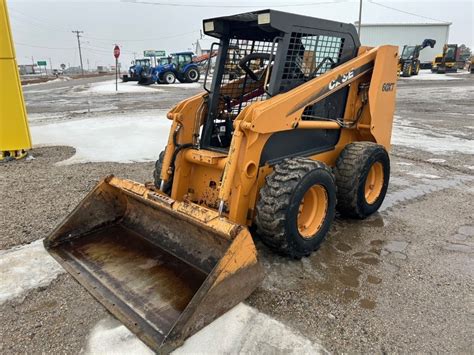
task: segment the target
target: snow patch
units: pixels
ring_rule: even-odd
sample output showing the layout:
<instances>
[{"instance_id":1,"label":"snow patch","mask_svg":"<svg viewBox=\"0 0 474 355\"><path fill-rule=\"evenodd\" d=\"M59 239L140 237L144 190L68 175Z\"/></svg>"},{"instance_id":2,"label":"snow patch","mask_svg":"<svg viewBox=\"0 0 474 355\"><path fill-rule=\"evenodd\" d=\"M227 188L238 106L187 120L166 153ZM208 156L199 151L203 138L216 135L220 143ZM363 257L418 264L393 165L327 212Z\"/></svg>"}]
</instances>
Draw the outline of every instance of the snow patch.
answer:
<instances>
[{"instance_id":1,"label":"snow patch","mask_svg":"<svg viewBox=\"0 0 474 355\"><path fill-rule=\"evenodd\" d=\"M183 345L172 353L176 355L193 354L270 354L276 353L289 354L313 354L328 353L323 347L302 336L283 324L251 307L241 303L187 340ZM124 354L154 354L151 350L147 347L122 324L113 318L108 318L99 322L92 330L86 347L85 354L119 355Z\"/></svg>"},{"instance_id":2,"label":"snow patch","mask_svg":"<svg viewBox=\"0 0 474 355\"><path fill-rule=\"evenodd\" d=\"M392 144L397 145L406 146L411 148L418 149L434 153L441 153L458 152L466 154L474 154L474 147L473 140L460 138L452 135L435 133L431 131L429 136L426 134L426 130L406 125L402 125L395 123L392 138Z\"/></svg>"},{"instance_id":3,"label":"snow patch","mask_svg":"<svg viewBox=\"0 0 474 355\"><path fill-rule=\"evenodd\" d=\"M432 159L428 159L427 162L436 163L443 163L447 161L444 159L434 158L430 158Z\"/></svg>"},{"instance_id":4,"label":"snow patch","mask_svg":"<svg viewBox=\"0 0 474 355\"><path fill-rule=\"evenodd\" d=\"M61 76L54 79L43 82L37 83L30 83L27 81L21 85L26 87L26 86L30 87L40 85L45 85L60 82L64 82L68 81L73 80L72 78L65 76Z\"/></svg>"},{"instance_id":5,"label":"snow patch","mask_svg":"<svg viewBox=\"0 0 474 355\"><path fill-rule=\"evenodd\" d=\"M43 240L39 240L30 244L12 248L12 249L0 251L0 278L1 282L0 295L0 304L10 299L22 296L24 297L28 291L35 288L47 286L60 274L64 272L63 268L47 253L43 246Z\"/></svg>"},{"instance_id":6,"label":"snow patch","mask_svg":"<svg viewBox=\"0 0 474 355\"><path fill-rule=\"evenodd\" d=\"M429 174L421 173L417 173L407 172L407 174L418 178L436 179L440 179L440 176Z\"/></svg>"},{"instance_id":7,"label":"snow patch","mask_svg":"<svg viewBox=\"0 0 474 355\"><path fill-rule=\"evenodd\" d=\"M138 355L150 355L155 354L151 350L123 325L117 320L114 318L110 317L102 320L97 323L92 330L89 336L87 345L85 351L80 353L94 355L96 354L109 355L127 355L131 354Z\"/></svg>"},{"instance_id":8,"label":"snow patch","mask_svg":"<svg viewBox=\"0 0 474 355\"><path fill-rule=\"evenodd\" d=\"M462 185L463 192L466 188L464 183L474 181L474 177L466 175L453 175L446 179L435 179L427 181L426 180L422 183L415 185L411 184L406 188L397 190L387 194L382 205L378 212L382 212L404 202L413 200L429 194Z\"/></svg>"},{"instance_id":9,"label":"snow patch","mask_svg":"<svg viewBox=\"0 0 474 355\"><path fill-rule=\"evenodd\" d=\"M185 89L193 89L202 88L202 84L198 82L194 82L196 83L179 83L169 84L165 84L161 85L165 88L168 87L180 88Z\"/></svg>"},{"instance_id":10,"label":"snow patch","mask_svg":"<svg viewBox=\"0 0 474 355\"><path fill-rule=\"evenodd\" d=\"M415 165L413 163L403 162L398 162L395 164L403 166L411 166Z\"/></svg>"},{"instance_id":11,"label":"snow patch","mask_svg":"<svg viewBox=\"0 0 474 355\"><path fill-rule=\"evenodd\" d=\"M155 161L167 142L171 121L165 118L167 111L159 110L156 115L152 115L148 112L144 113L135 113L117 116L97 116L93 118L39 125L30 127L32 138L36 145L62 145L73 146L76 150L76 154L59 165L89 162L134 162Z\"/></svg>"},{"instance_id":12,"label":"snow patch","mask_svg":"<svg viewBox=\"0 0 474 355\"><path fill-rule=\"evenodd\" d=\"M151 86L146 86L137 84L137 82L118 82L118 91L116 91L115 80L96 83L94 83L86 90L79 93L84 94L110 94L133 93L147 93L160 92L164 90Z\"/></svg>"},{"instance_id":13,"label":"snow patch","mask_svg":"<svg viewBox=\"0 0 474 355\"><path fill-rule=\"evenodd\" d=\"M444 80L460 80L461 78L451 76L444 74L442 74L432 73L431 70L420 70L419 74L409 77L400 77L400 80L439 80L437 81Z\"/></svg>"}]
</instances>

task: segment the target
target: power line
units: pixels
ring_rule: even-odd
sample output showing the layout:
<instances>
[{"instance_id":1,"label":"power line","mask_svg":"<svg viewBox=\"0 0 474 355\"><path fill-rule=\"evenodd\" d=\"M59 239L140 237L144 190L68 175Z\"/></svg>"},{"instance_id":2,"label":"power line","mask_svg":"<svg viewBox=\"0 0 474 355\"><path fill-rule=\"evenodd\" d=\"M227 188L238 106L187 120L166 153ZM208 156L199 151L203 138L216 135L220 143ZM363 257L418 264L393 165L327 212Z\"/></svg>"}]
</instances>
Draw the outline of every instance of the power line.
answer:
<instances>
[{"instance_id":1,"label":"power line","mask_svg":"<svg viewBox=\"0 0 474 355\"><path fill-rule=\"evenodd\" d=\"M48 23L46 23L42 20L38 20L37 18L33 17L30 16L15 9L9 9L9 11L13 14L16 19L37 27L43 27L43 29L47 29L51 31L56 31L54 32L61 31L66 32L66 29L54 26L52 26ZM22 17L17 17L19 15Z\"/></svg>"},{"instance_id":2,"label":"power line","mask_svg":"<svg viewBox=\"0 0 474 355\"><path fill-rule=\"evenodd\" d=\"M25 46L28 47L45 49L58 50L75 50L75 48L73 47L65 48L67 47L49 47L45 46L31 45L15 41L15 45Z\"/></svg>"},{"instance_id":3,"label":"power line","mask_svg":"<svg viewBox=\"0 0 474 355\"><path fill-rule=\"evenodd\" d=\"M189 32L177 34L166 36L152 38L130 39L103 38L97 37L83 36L84 38L91 39L98 41L117 42L138 42L147 41L160 40L179 37L196 33L200 30L194 30Z\"/></svg>"},{"instance_id":4,"label":"power line","mask_svg":"<svg viewBox=\"0 0 474 355\"><path fill-rule=\"evenodd\" d=\"M108 50L100 47L96 47L84 46L81 48L86 49L89 51L100 53L106 53L110 54L111 52L111 50ZM121 50L122 53L132 54L135 53L131 51L127 51Z\"/></svg>"},{"instance_id":5,"label":"power line","mask_svg":"<svg viewBox=\"0 0 474 355\"><path fill-rule=\"evenodd\" d=\"M78 47L79 51L80 63L81 68L82 76L84 76L84 72L83 65L81 49L80 38L81 37L80 34L84 32L83 31L75 30L71 32L74 33L75 33L77 37Z\"/></svg>"},{"instance_id":6,"label":"power line","mask_svg":"<svg viewBox=\"0 0 474 355\"><path fill-rule=\"evenodd\" d=\"M410 12L396 8L379 3L372 0L369 0L369 3L382 7L395 11L402 13L407 14L421 18L440 22L445 23L449 23L451 22L425 16Z\"/></svg>"}]
</instances>

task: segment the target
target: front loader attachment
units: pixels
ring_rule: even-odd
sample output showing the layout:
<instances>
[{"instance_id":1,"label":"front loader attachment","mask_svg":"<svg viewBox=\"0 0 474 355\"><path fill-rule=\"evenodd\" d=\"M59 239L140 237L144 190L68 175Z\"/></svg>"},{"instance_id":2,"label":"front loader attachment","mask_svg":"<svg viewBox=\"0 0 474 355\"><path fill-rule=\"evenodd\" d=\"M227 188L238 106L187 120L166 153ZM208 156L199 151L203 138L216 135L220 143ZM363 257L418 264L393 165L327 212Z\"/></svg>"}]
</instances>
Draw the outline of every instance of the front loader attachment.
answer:
<instances>
[{"instance_id":1,"label":"front loader attachment","mask_svg":"<svg viewBox=\"0 0 474 355\"><path fill-rule=\"evenodd\" d=\"M154 83L154 81L152 77L147 75L141 75L138 80L138 84L143 85L150 85Z\"/></svg>"},{"instance_id":2,"label":"front loader attachment","mask_svg":"<svg viewBox=\"0 0 474 355\"><path fill-rule=\"evenodd\" d=\"M188 337L249 296L262 280L263 272L257 260L255 246L247 228L231 222L214 211L191 203L175 201L140 184L110 176L103 180L88 194L65 220L44 242L46 248L69 273L133 332L155 351L166 353L177 347Z\"/></svg>"}]
</instances>

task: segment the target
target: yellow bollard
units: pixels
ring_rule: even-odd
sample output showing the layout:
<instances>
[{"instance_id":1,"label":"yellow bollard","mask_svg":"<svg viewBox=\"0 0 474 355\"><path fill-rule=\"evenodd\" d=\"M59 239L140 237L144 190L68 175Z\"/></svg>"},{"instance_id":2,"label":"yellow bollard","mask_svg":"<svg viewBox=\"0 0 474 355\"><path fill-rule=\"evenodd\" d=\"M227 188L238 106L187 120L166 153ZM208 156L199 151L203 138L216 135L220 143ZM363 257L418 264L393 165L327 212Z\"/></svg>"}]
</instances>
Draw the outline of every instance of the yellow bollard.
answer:
<instances>
[{"instance_id":1,"label":"yellow bollard","mask_svg":"<svg viewBox=\"0 0 474 355\"><path fill-rule=\"evenodd\" d=\"M0 0L0 161L9 158L19 159L27 155L26 151L31 148L31 141L26 111L15 54L6 4L6 0Z\"/></svg>"}]
</instances>

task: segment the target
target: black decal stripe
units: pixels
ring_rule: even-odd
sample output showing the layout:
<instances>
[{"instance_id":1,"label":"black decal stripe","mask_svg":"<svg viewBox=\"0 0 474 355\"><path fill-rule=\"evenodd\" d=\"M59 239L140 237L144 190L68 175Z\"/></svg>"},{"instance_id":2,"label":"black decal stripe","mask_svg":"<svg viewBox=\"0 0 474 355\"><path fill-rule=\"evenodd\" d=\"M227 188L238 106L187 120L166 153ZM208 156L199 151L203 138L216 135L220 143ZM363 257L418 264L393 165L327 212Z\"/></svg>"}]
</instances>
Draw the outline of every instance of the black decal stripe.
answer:
<instances>
[{"instance_id":1,"label":"black decal stripe","mask_svg":"<svg viewBox=\"0 0 474 355\"><path fill-rule=\"evenodd\" d=\"M355 69L347 71L349 72L352 71L354 72L354 76L349 80L336 86L335 88L329 90L329 84L324 87L317 93L311 96L303 102L294 107L290 112L288 112L287 116L293 114L303 108L309 105L309 104L313 104L322 99L330 93L334 92L345 87L352 82L362 75L373 69L375 63L371 62L365 64ZM343 77L340 74L336 79L336 81L339 77Z\"/></svg>"}]
</instances>

